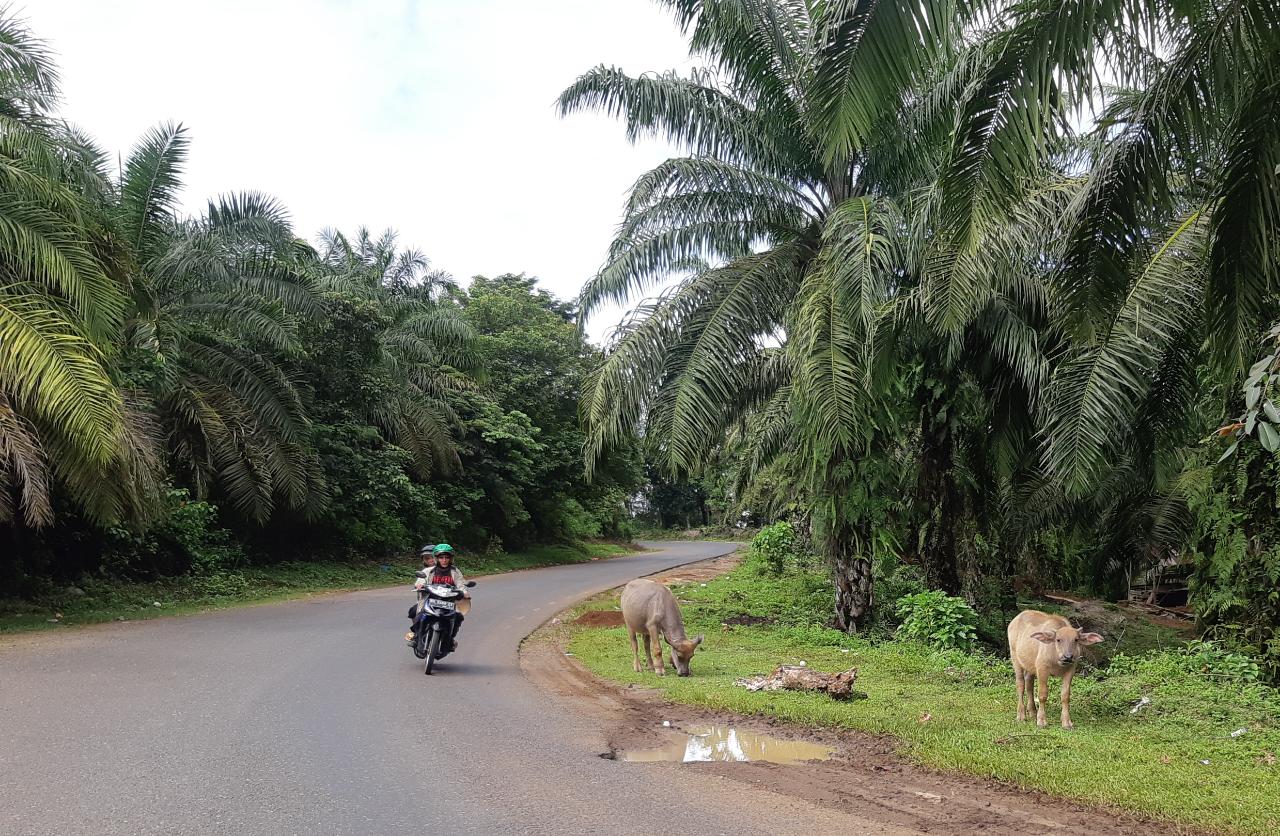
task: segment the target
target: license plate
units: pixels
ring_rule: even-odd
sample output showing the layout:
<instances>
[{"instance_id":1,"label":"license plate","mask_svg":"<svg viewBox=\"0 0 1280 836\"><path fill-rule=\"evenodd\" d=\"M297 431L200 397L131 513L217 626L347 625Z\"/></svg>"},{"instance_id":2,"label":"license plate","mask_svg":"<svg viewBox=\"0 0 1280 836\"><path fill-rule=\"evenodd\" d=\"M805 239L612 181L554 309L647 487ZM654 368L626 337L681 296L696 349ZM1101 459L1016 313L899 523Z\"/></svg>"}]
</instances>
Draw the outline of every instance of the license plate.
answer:
<instances>
[{"instance_id":1,"label":"license plate","mask_svg":"<svg viewBox=\"0 0 1280 836\"><path fill-rule=\"evenodd\" d=\"M453 610L456 606L455 602L443 600L433 600L430 605L435 609Z\"/></svg>"}]
</instances>

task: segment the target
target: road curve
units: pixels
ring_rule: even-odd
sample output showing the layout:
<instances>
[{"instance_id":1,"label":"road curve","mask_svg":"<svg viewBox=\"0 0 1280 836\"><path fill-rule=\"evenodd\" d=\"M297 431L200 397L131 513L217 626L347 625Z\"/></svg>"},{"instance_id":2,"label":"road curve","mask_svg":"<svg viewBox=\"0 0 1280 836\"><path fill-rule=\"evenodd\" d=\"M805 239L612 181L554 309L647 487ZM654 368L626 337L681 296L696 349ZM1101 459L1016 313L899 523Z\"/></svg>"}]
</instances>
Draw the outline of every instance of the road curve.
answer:
<instances>
[{"instance_id":1,"label":"road curve","mask_svg":"<svg viewBox=\"0 0 1280 836\"><path fill-rule=\"evenodd\" d=\"M520 640L551 615L583 597L640 576L729 551L726 543L651 543L658 551L611 560L489 577L475 591L476 606L460 635L461 649L428 678L401 640L410 587L358 592L279 604L22 638L0 647L0 834L244 833L248 834L785 833L833 824L823 809L717 779L675 778L671 772L602 760L570 713L522 676L516 655Z\"/></svg>"}]
</instances>

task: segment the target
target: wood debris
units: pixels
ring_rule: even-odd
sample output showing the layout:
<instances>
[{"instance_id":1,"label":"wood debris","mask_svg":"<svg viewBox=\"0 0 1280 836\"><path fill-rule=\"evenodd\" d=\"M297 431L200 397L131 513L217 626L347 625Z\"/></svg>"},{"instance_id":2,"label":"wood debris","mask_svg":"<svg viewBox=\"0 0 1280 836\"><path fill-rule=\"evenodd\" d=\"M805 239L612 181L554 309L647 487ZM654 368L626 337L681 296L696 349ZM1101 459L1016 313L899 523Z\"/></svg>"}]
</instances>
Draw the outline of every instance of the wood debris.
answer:
<instances>
[{"instance_id":1,"label":"wood debris","mask_svg":"<svg viewBox=\"0 0 1280 836\"><path fill-rule=\"evenodd\" d=\"M826 673L803 666L793 665L781 665L770 674L738 679L735 684L750 691L795 690L804 690L825 692L834 699L850 699L857 676L857 668L851 668L842 672Z\"/></svg>"}]
</instances>

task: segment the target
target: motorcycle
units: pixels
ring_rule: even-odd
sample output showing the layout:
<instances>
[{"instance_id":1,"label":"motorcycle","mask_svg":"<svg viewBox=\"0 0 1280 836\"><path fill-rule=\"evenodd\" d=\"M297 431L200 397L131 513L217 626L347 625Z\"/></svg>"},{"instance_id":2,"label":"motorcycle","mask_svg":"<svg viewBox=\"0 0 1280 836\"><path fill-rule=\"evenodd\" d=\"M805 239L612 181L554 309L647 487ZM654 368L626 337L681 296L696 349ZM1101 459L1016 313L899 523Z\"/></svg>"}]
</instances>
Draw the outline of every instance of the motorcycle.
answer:
<instances>
[{"instance_id":1,"label":"motorcycle","mask_svg":"<svg viewBox=\"0 0 1280 836\"><path fill-rule=\"evenodd\" d=\"M418 595L417 613L413 623L415 638L412 647L416 658L425 660L424 674L431 675L436 662L449 654L452 650L453 622L456 614L464 616L469 613L471 602L469 598L464 598L462 590L446 584L429 584L421 571L415 585ZM476 586L476 581L468 581L464 586L471 588Z\"/></svg>"}]
</instances>

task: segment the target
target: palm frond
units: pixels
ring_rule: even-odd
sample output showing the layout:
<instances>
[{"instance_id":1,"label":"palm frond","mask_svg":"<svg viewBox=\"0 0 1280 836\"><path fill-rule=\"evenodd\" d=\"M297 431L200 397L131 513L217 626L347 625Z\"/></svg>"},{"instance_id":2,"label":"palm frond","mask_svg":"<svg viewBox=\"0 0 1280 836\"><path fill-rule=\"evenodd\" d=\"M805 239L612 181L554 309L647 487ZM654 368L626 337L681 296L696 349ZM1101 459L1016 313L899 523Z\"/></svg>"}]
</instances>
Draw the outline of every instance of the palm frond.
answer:
<instances>
[{"instance_id":1,"label":"palm frond","mask_svg":"<svg viewBox=\"0 0 1280 836\"><path fill-rule=\"evenodd\" d=\"M1241 373L1250 363L1248 351L1251 338L1265 325L1263 307L1274 297L1280 278L1280 187L1276 184L1280 166L1280 34L1272 34L1270 54L1261 55L1234 116L1225 129L1226 157L1213 195L1212 232L1208 294L1209 330L1216 354L1233 372ZM1280 28L1279 19L1271 21L1273 28Z\"/></svg>"},{"instance_id":2,"label":"palm frond","mask_svg":"<svg viewBox=\"0 0 1280 836\"><path fill-rule=\"evenodd\" d=\"M1066 358L1053 375L1046 395L1044 421L1046 467L1071 490L1082 491L1106 468L1105 455L1116 436L1126 430L1151 383L1152 365L1192 322L1201 297L1206 260L1207 222L1203 215L1197 211L1178 224L1142 264L1127 294L1096 341Z\"/></svg>"},{"instance_id":3,"label":"palm frond","mask_svg":"<svg viewBox=\"0 0 1280 836\"><path fill-rule=\"evenodd\" d=\"M101 339L109 336L119 323L123 309L123 298L119 287L105 272L86 233L89 225L76 195L64 186L28 169L22 162L9 156L0 139L0 256L5 262L7 275L39 286L67 301L89 335Z\"/></svg>"},{"instance_id":4,"label":"palm frond","mask_svg":"<svg viewBox=\"0 0 1280 836\"><path fill-rule=\"evenodd\" d=\"M141 138L128 157L122 175L120 203L120 223L125 237L140 263L144 264L164 250L167 236L164 228L176 218L182 172L190 142L186 130L181 124L165 123L150 130Z\"/></svg>"},{"instance_id":5,"label":"palm frond","mask_svg":"<svg viewBox=\"0 0 1280 836\"><path fill-rule=\"evenodd\" d=\"M631 78L617 68L601 65L586 73L560 95L557 104L561 116L588 110L602 111L625 120L628 141L634 142L644 137L660 136L685 148L691 154L771 172L784 172L793 167L796 155L792 149L772 141L777 131L762 130L762 115L715 86L714 75L696 71L690 78L673 73L651 74Z\"/></svg>"},{"instance_id":6,"label":"palm frond","mask_svg":"<svg viewBox=\"0 0 1280 836\"><path fill-rule=\"evenodd\" d=\"M4 80L0 96L9 117L28 117L37 116L53 108L60 96L60 82L53 51L46 42L34 36L24 21L13 16L11 6L0 7L0 79Z\"/></svg>"},{"instance_id":7,"label":"palm frond","mask_svg":"<svg viewBox=\"0 0 1280 836\"><path fill-rule=\"evenodd\" d=\"M859 156L887 117L897 113L903 101L940 54L947 52L958 35L970 4L944 0L913 2L865 0L833 0L816 6L821 11L814 23L816 46L815 72L807 90L812 127L829 166Z\"/></svg>"},{"instance_id":8,"label":"palm frond","mask_svg":"<svg viewBox=\"0 0 1280 836\"><path fill-rule=\"evenodd\" d=\"M831 453L856 450L868 429L867 414L877 395L872 375L877 353L888 347L881 341L888 323L890 293L902 268L901 224L891 203L869 197L849 199L833 212L824 231L824 248L800 288L788 326L788 350L792 357L798 397L797 421L816 447Z\"/></svg>"},{"instance_id":9,"label":"palm frond","mask_svg":"<svg viewBox=\"0 0 1280 836\"><path fill-rule=\"evenodd\" d=\"M16 410L4 391L0 389L0 523L10 523L19 520L32 527L39 527L52 522L51 480L48 463L37 430Z\"/></svg>"},{"instance_id":10,"label":"palm frond","mask_svg":"<svg viewBox=\"0 0 1280 836\"><path fill-rule=\"evenodd\" d=\"M17 282L0 285L0 389L42 421L49 421L63 428L68 437L76 439L91 460L106 461L114 452L120 418L120 398L106 370L103 355L55 300L33 285Z\"/></svg>"},{"instance_id":11,"label":"palm frond","mask_svg":"<svg viewBox=\"0 0 1280 836\"><path fill-rule=\"evenodd\" d=\"M686 293L702 297L679 321L680 337L667 354L663 379L648 406L650 433L661 439L667 466L674 472L695 470L735 418L759 399L772 395L772 388L759 386L759 374L766 372L762 343L781 327L787 303L799 284L810 251L803 243L790 242L758 255L745 257L720 268L703 273L690 282Z\"/></svg>"}]
</instances>

